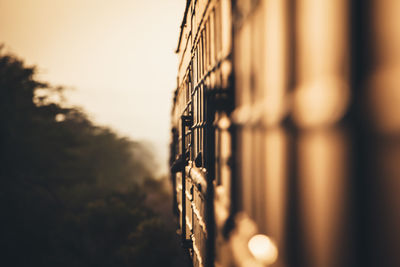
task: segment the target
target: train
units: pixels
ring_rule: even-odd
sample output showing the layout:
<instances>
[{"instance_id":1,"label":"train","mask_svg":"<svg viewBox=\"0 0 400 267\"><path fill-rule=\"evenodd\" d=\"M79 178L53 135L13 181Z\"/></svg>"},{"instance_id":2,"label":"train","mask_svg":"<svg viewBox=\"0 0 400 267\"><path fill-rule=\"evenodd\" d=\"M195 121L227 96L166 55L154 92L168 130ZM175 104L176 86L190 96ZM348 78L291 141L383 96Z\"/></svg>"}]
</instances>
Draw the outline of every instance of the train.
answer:
<instances>
[{"instance_id":1,"label":"train","mask_svg":"<svg viewBox=\"0 0 400 267\"><path fill-rule=\"evenodd\" d=\"M194 267L256 267L260 266L293 267L400 266L400 134L400 0L187 0L176 50L179 59L176 90L174 90L171 118L171 136L170 161L175 213L182 246Z\"/></svg>"}]
</instances>

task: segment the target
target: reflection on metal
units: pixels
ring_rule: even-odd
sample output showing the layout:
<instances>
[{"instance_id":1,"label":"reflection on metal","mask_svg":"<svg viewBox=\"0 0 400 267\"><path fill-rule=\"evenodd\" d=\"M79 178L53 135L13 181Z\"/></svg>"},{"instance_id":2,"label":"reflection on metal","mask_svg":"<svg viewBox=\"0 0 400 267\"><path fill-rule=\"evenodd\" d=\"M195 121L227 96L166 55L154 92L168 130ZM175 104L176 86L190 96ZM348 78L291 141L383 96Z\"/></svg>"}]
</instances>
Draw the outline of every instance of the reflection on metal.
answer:
<instances>
[{"instance_id":1,"label":"reflection on metal","mask_svg":"<svg viewBox=\"0 0 400 267\"><path fill-rule=\"evenodd\" d=\"M256 267L262 267L269 266L278 260L278 249L274 241L272 241L270 237L259 233L256 223L248 217L245 213L241 212L235 216L235 223L236 227L232 232L230 238L229 257L230 261L226 261L224 265L227 266Z\"/></svg>"},{"instance_id":2,"label":"reflection on metal","mask_svg":"<svg viewBox=\"0 0 400 267\"><path fill-rule=\"evenodd\" d=\"M285 244L285 226L286 216L287 196L286 189L288 185L288 171L289 165L287 152L288 146L288 138L283 129L281 128L274 128L264 133L263 138L264 138L263 143L260 149L263 152L261 166L262 171L261 175L262 185L259 190L259 202L262 202L261 209L257 212L263 215L262 220L258 225L260 231L267 234L275 240L277 245L281 248L283 248Z\"/></svg>"},{"instance_id":3,"label":"reflection on metal","mask_svg":"<svg viewBox=\"0 0 400 267\"><path fill-rule=\"evenodd\" d=\"M269 265L275 267L345 267L400 266L400 209L400 166L400 25L399 21L400 1L396 0L235 0L188 0L178 46L179 63L177 88L175 92L172 113L171 163L174 171L171 175L174 187L175 205L183 238L190 245L186 249L193 261L193 266L219 267L253 267ZM183 118L191 119L192 124L183 125Z\"/></svg>"},{"instance_id":4,"label":"reflection on metal","mask_svg":"<svg viewBox=\"0 0 400 267\"><path fill-rule=\"evenodd\" d=\"M265 265L269 265L275 262L278 256L278 251L276 245L268 236L259 234L254 236L250 239L248 243L248 247L252 255L259 261L265 264Z\"/></svg>"},{"instance_id":5,"label":"reflection on metal","mask_svg":"<svg viewBox=\"0 0 400 267\"><path fill-rule=\"evenodd\" d=\"M348 33L348 8L346 0L298 0L296 3L296 44L297 64L296 73L297 87L294 94L294 98L293 115L295 120L300 126L307 127L311 127L323 125L331 125L339 121L346 111L348 106L350 93L347 79L349 75L347 39Z\"/></svg>"},{"instance_id":6,"label":"reflection on metal","mask_svg":"<svg viewBox=\"0 0 400 267\"><path fill-rule=\"evenodd\" d=\"M350 98L348 85L342 80L335 77L320 77L320 78L301 84L296 90L294 94L294 104L293 108L294 110L293 115L295 120L300 126L305 127L327 126L333 124L342 118L347 110Z\"/></svg>"},{"instance_id":7,"label":"reflection on metal","mask_svg":"<svg viewBox=\"0 0 400 267\"><path fill-rule=\"evenodd\" d=\"M205 195L207 191L207 185L206 176L205 172L195 167L187 166L186 167L186 177L190 178L192 181L194 186L196 186L197 190L200 192Z\"/></svg>"},{"instance_id":8,"label":"reflection on metal","mask_svg":"<svg viewBox=\"0 0 400 267\"><path fill-rule=\"evenodd\" d=\"M304 248L305 254L310 256L306 260L309 266L346 266L342 261L341 255L349 245L349 232L346 232L345 225L349 223L347 216L349 214L347 204L349 200L348 192L349 188L349 174L348 172L350 164L348 156L350 148L345 133L339 129L325 129L302 133L299 138L298 147L298 156L297 160L299 165L298 173L299 183L299 200L301 225L303 226L302 233L304 237Z\"/></svg>"}]
</instances>

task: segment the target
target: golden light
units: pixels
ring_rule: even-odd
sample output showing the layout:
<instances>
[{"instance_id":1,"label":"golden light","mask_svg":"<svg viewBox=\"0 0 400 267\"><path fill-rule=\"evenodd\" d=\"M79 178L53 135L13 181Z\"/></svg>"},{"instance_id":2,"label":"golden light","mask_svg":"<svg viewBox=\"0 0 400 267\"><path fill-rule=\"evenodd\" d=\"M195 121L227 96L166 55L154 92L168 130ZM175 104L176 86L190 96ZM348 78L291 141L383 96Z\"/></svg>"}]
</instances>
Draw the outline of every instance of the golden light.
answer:
<instances>
[{"instance_id":1,"label":"golden light","mask_svg":"<svg viewBox=\"0 0 400 267\"><path fill-rule=\"evenodd\" d=\"M63 122L66 118L67 117L63 114L60 113L55 116L55 121L58 122Z\"/></svg>"},{"instance_id":2,"label":"golden light","mask_svg":"<svg viewBox=\"0 0 400 267\"><path fill-rule=\"evenodd\" d=\"M298 87L294 93L293 114L295 120L301 127L310 127L331 125L340 120L340 119L345 113L348 107L350 100L350 91L345 81L333 76L313 80Z\"/></svg>"},{"instance_id":3,"label":"golden light","mask_svg":"<svg viewBox=\"0 0 400 267\"><path fill-rule=\"evenodd\" d=\"M277 260L278 256L278 250L276 245L275 244L268 236L259 234L254 236L250 239L248 243L248 247L251 253L256 259L260 261L266 265L269 265L273 263Z\"/></svg>"},{"instance_id":4,"label":"golden light","mask_svg":"<svg viewBox=\"0 0 400 267\"><path fill-rule=\"evenodd\" d=\"M298 54L297 61L297 85L293 95L293 115L294 119L299 126L304 128L309 127L322 127L335 124L344 116L347 110L350 98L350 93L348 77L349 61L348 50L348 30L347 26L348 12L348 8L347 1L343 0L332 1L324 0L304 0L298 1L298 6L296 6L296 53Z\"/></svg>"},{"instance_id":5,"label":"golden light","mask_svg":"<svg viewBox=\"0 0 400 267\"><path fill-rule=\"evenodd\" d=\"M96 124L112 127L118 133L136 140L145 140L152 143L155 149L155 155L160 163L160 173L166 173L168 157L170 100L176 85L177 58L174 53L177 43L180 25L186 1L182 0L163 1L119 0L114 1L100 0L34 0L14 0L12 1L0 1L0 44L5 43L5 49L23 58L28 65L35 65L39 68L37 78L52 85L62 85L76 90L65 90L66 104L82 107Z\"/></svg>"}]
</instances>

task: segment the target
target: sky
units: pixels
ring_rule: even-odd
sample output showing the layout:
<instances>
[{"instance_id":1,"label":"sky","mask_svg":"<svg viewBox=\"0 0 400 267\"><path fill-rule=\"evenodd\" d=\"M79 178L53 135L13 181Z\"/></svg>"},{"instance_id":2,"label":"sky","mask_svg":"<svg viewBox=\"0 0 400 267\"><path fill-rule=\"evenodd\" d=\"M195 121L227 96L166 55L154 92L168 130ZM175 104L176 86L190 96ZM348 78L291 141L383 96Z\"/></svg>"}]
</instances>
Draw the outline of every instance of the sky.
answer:
<instances>
[{"instance_id":1,"label":"sky","mask_svg":"<svg viewBox=\"0 0 400 267\"><path fill-rule=\"evenodd\" d=\"M81 106L97 124L111 127L122 136L127 136L135 140L144 141L150 144L163 172L167 170L170 117L170 111L173 91L176 87L177 57L175 53L179 35L179 29L185 6L186 0L0 0L0 43L4 44L7 51L14 53L29 65L36 65L38 69L38 79L56 85L62 85L67 88L66 95L69 104Z\"/></svg>"}]
</instances>

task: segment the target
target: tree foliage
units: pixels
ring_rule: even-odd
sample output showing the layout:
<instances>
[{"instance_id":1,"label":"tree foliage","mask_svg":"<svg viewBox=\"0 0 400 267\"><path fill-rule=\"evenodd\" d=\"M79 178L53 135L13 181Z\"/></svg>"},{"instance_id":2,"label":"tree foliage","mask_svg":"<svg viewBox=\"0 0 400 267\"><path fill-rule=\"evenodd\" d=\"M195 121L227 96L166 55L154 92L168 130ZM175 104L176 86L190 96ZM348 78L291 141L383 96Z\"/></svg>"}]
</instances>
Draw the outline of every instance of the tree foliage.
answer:
<instances>
[{"instance_id":1,"label":"tree foliage","mask_svg":"<svg viewBox=\"0 0 400 267\"><path fill-rule=\"evenodd\" d=\"M142 144L119 137L108 128L95 126L82 111L76 108L67 108L60 104L50 101L50 97L62 93L62 88L53 86L35 80L35 67L26 67L22 61L12 55L6 54L0 49L0 208L1 212L0 233L0 255L6 266L177 266L177 252L174 240L174 234L160 216L151 206L155 203L165 203L165 193L157 181L152 178L152 163L147 150ZM158 197L157 201L149 200L149 193Z\"/></svg>"}]
</instances>

